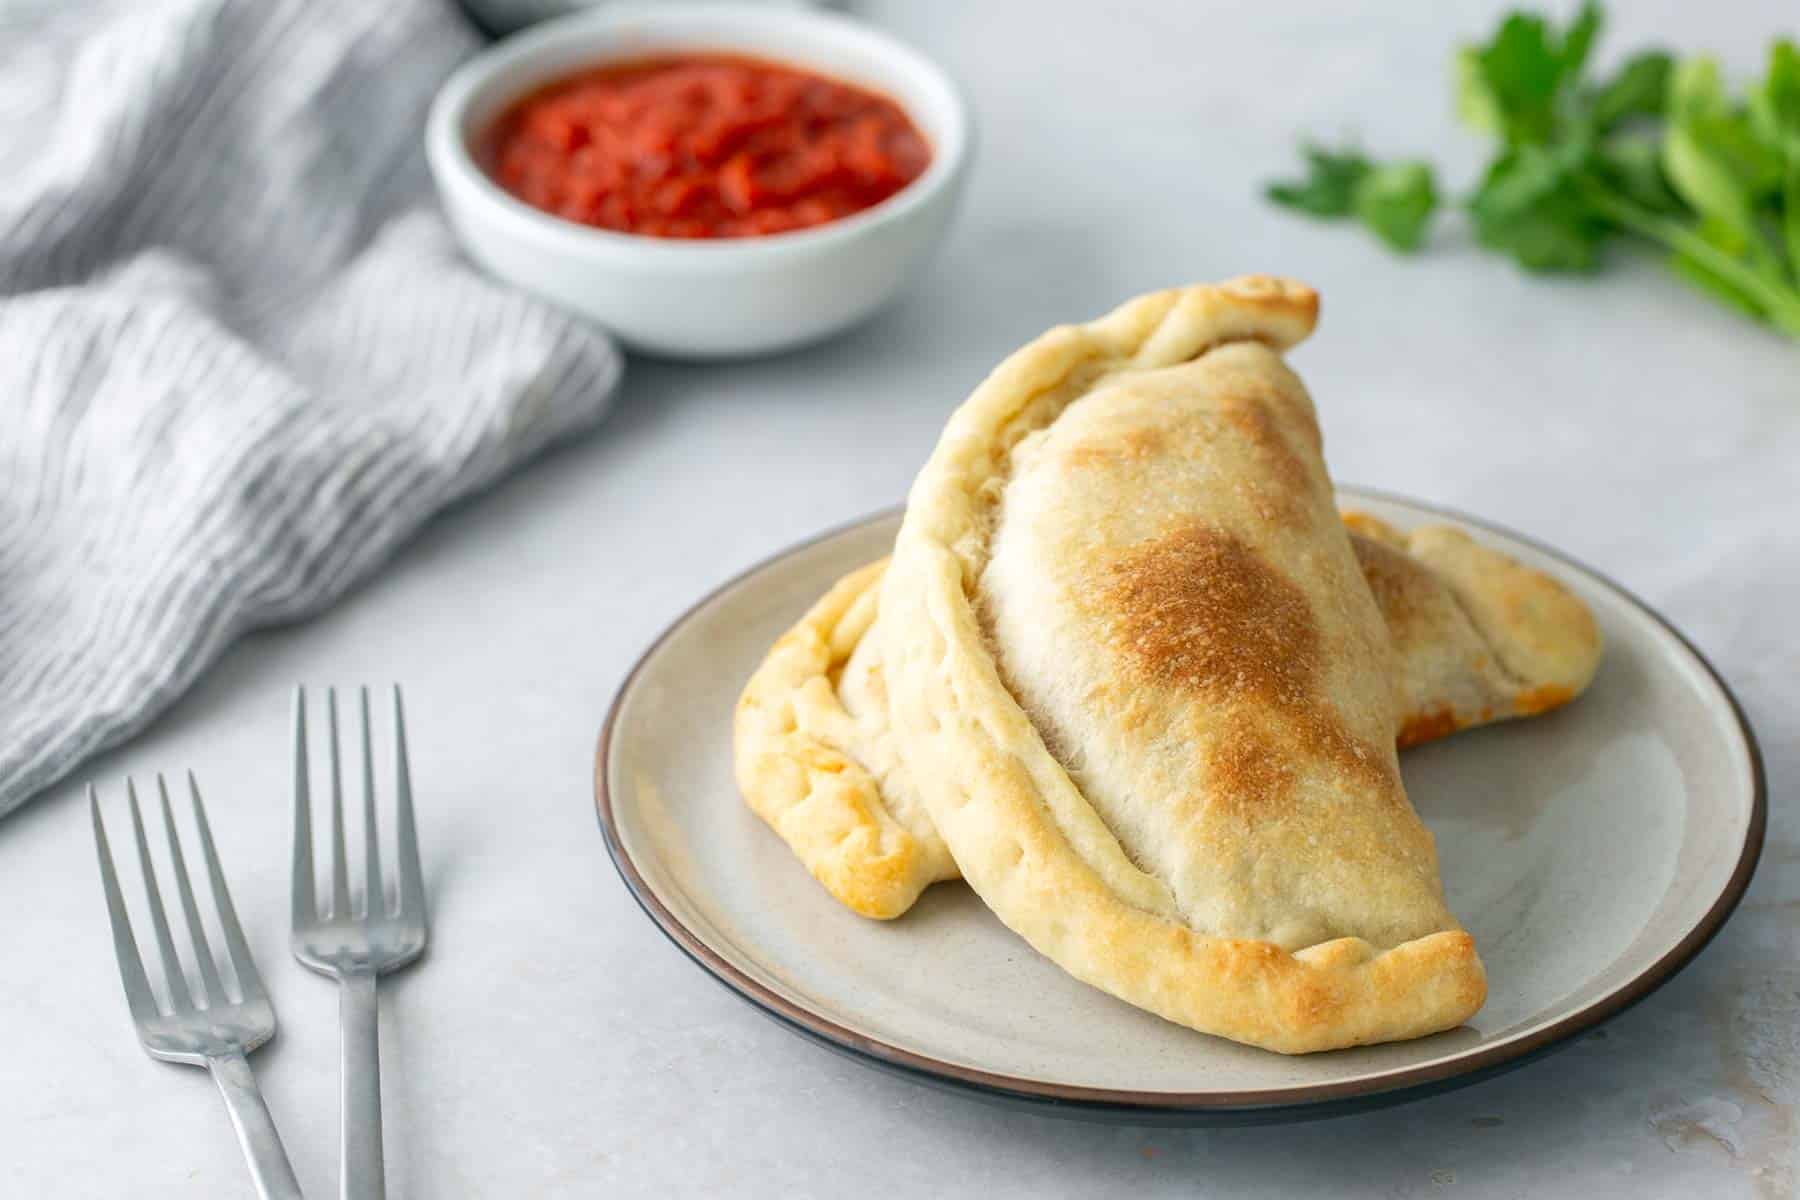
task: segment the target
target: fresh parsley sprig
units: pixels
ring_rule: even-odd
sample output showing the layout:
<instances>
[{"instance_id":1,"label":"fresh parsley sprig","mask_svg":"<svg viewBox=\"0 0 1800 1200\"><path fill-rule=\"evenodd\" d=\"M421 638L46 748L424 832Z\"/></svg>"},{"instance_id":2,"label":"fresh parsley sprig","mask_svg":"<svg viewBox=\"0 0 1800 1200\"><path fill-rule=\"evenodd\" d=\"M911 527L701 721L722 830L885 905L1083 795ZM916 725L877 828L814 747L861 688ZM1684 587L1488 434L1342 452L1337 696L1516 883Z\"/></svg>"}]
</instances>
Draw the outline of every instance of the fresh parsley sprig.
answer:
<instances>
[{"instance_id":1,"label":"fresh parsley sprig","mask_svg":"<svg viewBox=\"0 0 1800 1200\"><path fill-rule=\"evenodd\" d=\"M1465 124L1495 140L1495 156L1463 202L1478 242L1537 272L1584 272L1598 269L1606 243L1618 236L1638 237L1662 247L1680 277L1794 338L1800 338L1800 48L1786 38L1772 43L1766 70L1741 101L1730 95L1712 58L1696 56L1681 60L1659 49L1634 55L1603 81L1591 80L1586 66L1604 20L1601 7L1590 1L1564 30L1535 13L1512 12L1488 42L1459 49L1454 64L1456 111ZM1356 151L1306 145L1304 179L1267 186L1270 201L1322 218L1356 218L1398 252L1420 248L1440 201L1432 166L1424 161L1377 162Z\"/></svg>"}]
</instances>

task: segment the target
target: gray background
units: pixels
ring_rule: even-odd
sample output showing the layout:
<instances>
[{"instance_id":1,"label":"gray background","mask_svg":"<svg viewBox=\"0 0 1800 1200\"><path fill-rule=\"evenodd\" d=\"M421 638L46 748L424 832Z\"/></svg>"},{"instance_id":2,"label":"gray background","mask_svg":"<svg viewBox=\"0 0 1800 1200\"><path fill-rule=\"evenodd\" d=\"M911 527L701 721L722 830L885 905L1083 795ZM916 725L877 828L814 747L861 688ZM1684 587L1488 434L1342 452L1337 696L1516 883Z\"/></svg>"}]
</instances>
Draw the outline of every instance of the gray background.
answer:
<instances>
[{"instance_id":1,"label":"gray background","mask_svg":"<svg viewBox=\"0 0 1800 1200\"><path fill-rule=\"evenodd\" d=\"M286 955L287 695L293 682L405 681L435 914L433 955L389 989L385 1031L390 1164L397 1194L417 1196L1257 1195L1792 1195L1800 1037L1799 843L1786 785L1800 757L1792 615L1800 598L1800 352L1626 255L1598 280L1536 280L1475 249L1452 220L1417 261L1399 261L1353 230L1307 223L1261 203L1258 182L1291 168L1296 133L1359 133L1375 151L1438 155L1459 185L1478 167L1481 147L1454 127L1446 89L1451 44L1490 29L1497 4L1348 5L1320 2L1274 6L898 3L857 8L947 64L969 89L982 137L965 209L945 250L901 303L829 345L769 361L702 368L634 361L615 411L596 433L439 522L373 583L308 625L250 638L150 732L91 769L116 802L121 774L193 766L201 775L244 920L283 1018L283 1035L256 1062L304 1183L321 1196L335 1187L336 998ZM789 542L899 499L948 410L1004 354L1049 324L1093 315L1140 290L1248 271L1289 272L1323 292L1321 330L1293 359L1318 398L1335 476L1468 510L1551 542L1631 587L1688 632L1736 687L1763 739L1773 788L1769 850L1744 908L1690 971L1605 1031L1536 1066L1458 1093L1384 1113L1287 1128L1187 1132L1091 1127L999 1111L876 1074L794 1039L699 974L642 919L605 860L590 808L590 753L607 700L639 652L669 619L717 582ZM0 1193L147 1197L244 1194L247 1182L214 1092L201 1074L151 1063L132 1040L104 928L85 810L72 783L31 804L0 830L0 899L11 912L0 1020ZM1759 67L1765 38L1795 18L1789 5L1666 2L1619 5L1600 62L1650 42L1716 49L1734 70Z\"/></svg>"}]
</instances>

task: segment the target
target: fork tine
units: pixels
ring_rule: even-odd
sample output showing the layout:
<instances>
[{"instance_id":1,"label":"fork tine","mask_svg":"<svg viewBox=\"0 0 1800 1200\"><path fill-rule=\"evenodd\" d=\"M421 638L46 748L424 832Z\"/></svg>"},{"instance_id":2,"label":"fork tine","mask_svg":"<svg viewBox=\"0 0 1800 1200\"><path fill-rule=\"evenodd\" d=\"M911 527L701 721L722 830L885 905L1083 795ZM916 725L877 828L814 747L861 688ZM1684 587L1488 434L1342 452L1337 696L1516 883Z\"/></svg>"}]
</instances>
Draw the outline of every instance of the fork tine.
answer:
<instances>
[{"instance_id":1,"label":"fork tine","mask_svg":"<svg viewBox=\"0 0 1800 1200\"><path fill-rule=\"evenodd\" d=\"M313 840L310 821L310 797L305 690L296 686L294 704L294 818L292 884L292 926L298 929L315 921L318 916L313 859Z\"/></svg>"},{"instance_id":2,"label":"fork tine","mask_svg":"<svg viewBox=\"0 0 1800 1200\"><path fill-rule=\"evenodd\" d=\"M119 885L94 786L90 782L88 791L98 859L119 969L131 1013L135 1021L141 1023L159 1016L158 1005L148 982Z\"/></svg>"},{"instance_id":3,"label":"fork tine","mask_svg":"<svg viewBox=\"0 0 1800 1200\"><path fill-rule=\"evenodd\" d=\"M194 774L189 770L188 775L194 817L214 899L218 909L219 921L242 1000L263 999L265 993L233 905Z\"/></svg>"},{"instance_id":4,"label":"fork tine","mask_svg":"<svg viewBox=\"0 0 1800 1200\"><path fill-rule=\"evenodd\" d=\"M398 874L399 878L397 912L416 918L423 924L426 917L425 901L414 816L408 752L401 688L396 684L393 689L393 705L396 745L397 835Z\"/></svg>"},{"instance_id":5,"label":"fork tine","mask_svg":"<svg viewBox=\"0 0 1800 1200\"><path fill-rule=\"evenodd\" d=\"M368 688L364 685L360 690L363 778L365 861L365 916L374 917L385 913L386 907L381 870L376 808L373 755L371 741L371 726Z\"/></svg>"},{"instance_id":6,"label":"fork tine","mask_svg":"<svg viewBox=\"0 0 1800 1200\"><path fill-rule=\"evenodd\" d=\"M182 966L174 946L155 872L150 858L145 830L134 782L127 778L127 792L140 865L148 898L153 929L163 965L172 1011L178 1013L191 1010L193 1005Z\"/></svg>"},{"instance_id":7,"label":"fork tine","mask_svg":"<svg viewBox=\"0 0 1800 1200\"><path fill-rule=\"evenodd\" d=\"M338 712L335 687L327 691L331 782L332 855L331 914L338 919L351 916L346 867L346 847L343 808Z\"/></svg>"},{"instance_id":8,"label":"fork tine","mask_svg":"<svg viewBox=\"0 0 1800 1200\"><path fill-rule=\"evenodd\" d=\"M202 982L201 994L197 997L203 1008L228 1002L199 913L171 807L168 789L163 775L159 771L157 779L160 801L179 896L194 955L197 960Z\"/></svg>"}]
</instances>

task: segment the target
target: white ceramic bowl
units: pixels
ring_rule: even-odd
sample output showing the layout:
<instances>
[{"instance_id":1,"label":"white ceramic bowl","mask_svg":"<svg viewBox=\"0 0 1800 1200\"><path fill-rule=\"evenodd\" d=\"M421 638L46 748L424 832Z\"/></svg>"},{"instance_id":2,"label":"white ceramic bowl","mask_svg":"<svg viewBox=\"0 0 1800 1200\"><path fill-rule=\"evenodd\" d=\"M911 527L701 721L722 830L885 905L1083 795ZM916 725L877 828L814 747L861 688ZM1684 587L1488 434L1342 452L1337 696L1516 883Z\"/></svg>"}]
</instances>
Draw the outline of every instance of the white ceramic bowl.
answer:
<instances>
[{"instance_id":1,"label":"white ceramic bowl","mask_svg":"<svg viewBox=\"0 0 1800 1200\"><path fill-rule=\"evenodd\" d=\"M499 277L603 323L633 348L678 357L728 357L770 352L821 338L865 318L900 289L941 239L952 214L973 144L967 108L950 78L923 56L872 28L837 16L799 9L721 5L679 5L649 8L603 8L552 21L497 44L453 73L435 100L425 135L429 162L451 224L471 257ZM790 62L888 94L900 103L932 144L933 157L925 173L893 197L863 212L811 229L759 237L713 240L682 240L623 234L584 226L529 207L496 184L477 163L470 147L512 101L545 83L599 62L679 51L735 52Z\"/></svg>"}]
</instances>

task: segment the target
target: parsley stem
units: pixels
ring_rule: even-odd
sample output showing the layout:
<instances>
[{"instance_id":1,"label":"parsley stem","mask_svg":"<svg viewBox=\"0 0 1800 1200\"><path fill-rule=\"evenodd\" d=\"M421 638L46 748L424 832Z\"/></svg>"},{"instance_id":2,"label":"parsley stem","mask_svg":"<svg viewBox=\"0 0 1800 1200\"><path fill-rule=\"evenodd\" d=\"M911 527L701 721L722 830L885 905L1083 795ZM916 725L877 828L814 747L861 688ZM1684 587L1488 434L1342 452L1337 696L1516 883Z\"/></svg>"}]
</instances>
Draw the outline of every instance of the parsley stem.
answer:
<instances>
[{"instance_id":1,"label":"parsley stem","mask_svg":"<svg viewBox=\"0 0 1800 1200\"><path fill-rule=\"evenodd\" d=\"M1750 296L1764 309L1773 325L1788 336L1800 337L1800 294L1713 245L1687 226L1649 211L1590 178L1581 181L1582 192L1594 209L1622 226L1669 249L1688 256Z\"/></svg>"}]
</instances>

